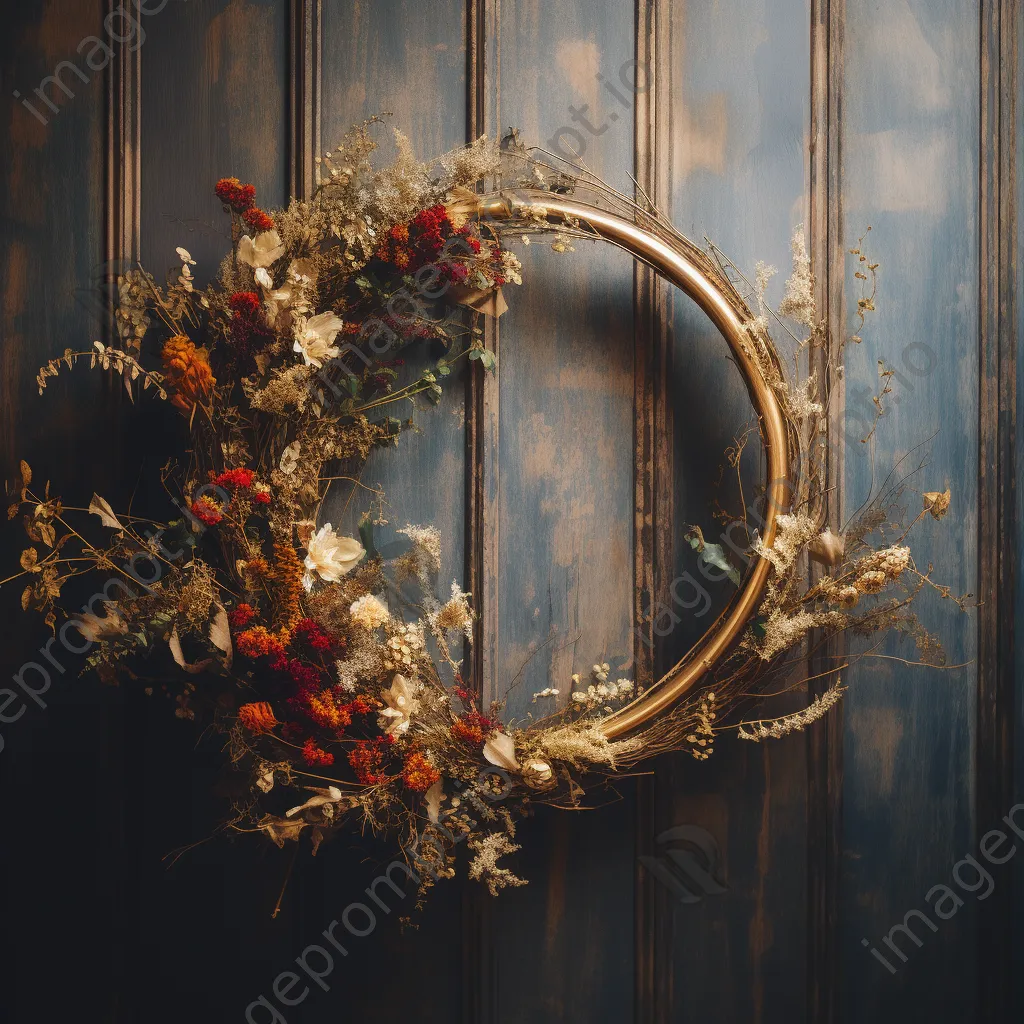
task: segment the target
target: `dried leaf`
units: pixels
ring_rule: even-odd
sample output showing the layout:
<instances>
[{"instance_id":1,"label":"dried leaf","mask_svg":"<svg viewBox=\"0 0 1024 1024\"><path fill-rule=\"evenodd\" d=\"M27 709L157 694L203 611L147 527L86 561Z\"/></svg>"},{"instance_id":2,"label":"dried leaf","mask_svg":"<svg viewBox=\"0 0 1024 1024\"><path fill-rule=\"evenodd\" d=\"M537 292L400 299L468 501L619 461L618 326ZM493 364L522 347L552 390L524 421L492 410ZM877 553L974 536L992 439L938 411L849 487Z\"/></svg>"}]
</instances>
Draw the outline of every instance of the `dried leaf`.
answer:
<instances>
[{"instance_id":1,"label":"dried leaf","mask_svg":"<svg viewBox=\"0 0 1024 1024\"><path fill-rule=\"evenodd\" d=\"M429 820L436 825L439 821L440 809L440 805L444 794L442 781L438 780L426 791L424 799L425 806Z\"/></svg>"},{"instance_id":2,"label":"dried leaf","mask_svg":"<svg viewBox=\"0 0 1024 1024\"><path fill-rule=\"evenodd\" d=\"M114 602L104 602L105 614L103 618L88 612L75 616L70 620L73 626L87 639L93 642L120 635L125 635L128 630L127 624L121 617Z\"/></svg>"},{"instance_id":3,"label":"dried leaf","mask_svg":"<svg viewBox=\"0 0 1024 1024\"><path fill-rule=\"evenodd\" d=\"M723 571L735 586L739 587L742 581L739 571L730 563L721 545L706 542L699 526L691 526L685 537L703 562Z\"/></svg>"},{"instance_id":4,"label":"dried leaf","mask_svg":"<svg viewBox=\"0 0 1024 1024\"><path fill-rule=\"evenodd\" d=\"M293 807L286 811L286 818L293 818L305 810L315 809L327 804L336 803L342 799L342 791L336 787L331 786L326 788L316 787L305 787L315 794L306 800L303 804Z\"/></svg>"},{"instance_id":5,"label":"dried leaf","mask_svg":"<svg viewBox=\"0 0 1024 1024\"><path fill-rule=\"evenodd\" d=\"M508 307L500 287L489 289L477 289L476 288L452 288L450 293L455 302L481 313L488 315L497 319L507 311Z\"/></svg>"},{"instance_id":6,"label":"dried leaf","mask_svg":"<svg viewBox=\"0 0 1024 1024\"><path fill-rule=\"evenodd\" d=\"M116 529L123 530L123 526L117 518L112 508L106 500L94 493L88 511L99 516L103 525Z\"/></svg>"},{"instance_id":7,"label":"dried leaf","mask_svg":"<svg viewBox=\"0 0 1024 1024\"><path fill-rule=\"evenodd\" d=\"M830 529L826 529L821 535L809 543L808 552L811 559L825 565L835 565L840 563L843 559L845 547L845 541L843 536L835 536Z\"/></svg>"},{"instance_id":8,"label":"dried leaf","mask_svg":"<svg viewBox=\"0 0 1024 1024\"><path fill-rule=\"evenodd\" d=\"M212 644L225 654L224 664L226 668L231 666L233 655L233 647L228 616L226 610L222 604L217 602L216 611L209 630L209 638Z\"/></svg>"},{"instance_id":9,"label":"dried leaf","mask_svg":"<svg viewBox=\"0 0 1024 1024\"><path fill-rule=\"evenodd\" d=\"M38 551L34 548L28 548L21 553L20 562L22 569L28 572L39 572L40 570L37 564L38 558Z\"/></svg>"},{"instance_id":10,"label":"dried leaf","mask_svg":"<svg viewBox=\"0 0 1024 1024\"><path fill-rule=\"evenodd\" d=\"M33 588L30 586L25 588L21 596L21 606L23 611L27 611L31 603L33 595Z\"/></svg>"},{"instance_id":11,"label":"dried leaf","mask_svg":"<svg viewBox=\"0 0 1024 1024\"><path fill-rule=\"evenodd\" d=\"M290 819L267 815L260 822L260 827L265 830L270 838L279 848L283 848L286 840L298 841L302 829L306 827L308 823L300 818Z\"/></svg>"},{"instance_id":12,"label":"dried leaf","mask_svg":"<svg viewBox=\"0 0 1024 1024\"><path fill-rule=\"evenodd\" d=\"M928 511L937 521L945 515L949 508L951 500L951 492L948 487L944 492L926 492L922 494L924 509Z\"/></svg>"},{"instance_id":13,"label":"dried leaf","mask_svg":"<svg viewBox=\"0 0 1024 1024\"><path fill-rule=\"evenodd\" d=\"M282 473L289 475L294 472L298 464L301 449L301 445L299 441L294 441L283 450L279 464L279 467Z\"/></svg>"},{"instance_id":14,"label":"dried leaf","mask_svg":"<svg viewBox=\"0 0 1024 1024\"><path fill-rule=\"evenodd\" d=\"M22 481L22 487L27 488L31 484L33 476L32 471L29 465L25 460L21 460L19 465Z\"/></svg>"},{"instance_id":15,"label":"dried leaf","mask_svg":"<svg viewBox=\"0 0 1024 1024\"><path fill-rule=\"evenodd\" d=\"M51 524L47 522L40 522L37 527L42 541L48 546L52 548L55 542L56 536L55 530Z\"/></svg>"},{"instance_id":16,"label":"dried leaf","mask_svg":"<svg viewBox=\"0 0 1024 1024\"><path fill-rule=\"evenodd\" d=\"M196 674L202 671L211 663L212 659L205 659L199 662L193 664L187 662L184 656L176 625L175 625L168 640L169 647L175 662L185 671L191 674Z\"/></svg>"},{"instance_id":17,"label":"dried leaf","mask_svg":"<svg viewBox=\"0 0 1024 1024\"><path fill-rule=\"evenodd\" d=\"M496 732L491 735L484 744L483 753L486 760L493 765L513 771L518 770L519 766L515 756L514 742L511 736L506 733Z\"/></svg>"}]
</instances>

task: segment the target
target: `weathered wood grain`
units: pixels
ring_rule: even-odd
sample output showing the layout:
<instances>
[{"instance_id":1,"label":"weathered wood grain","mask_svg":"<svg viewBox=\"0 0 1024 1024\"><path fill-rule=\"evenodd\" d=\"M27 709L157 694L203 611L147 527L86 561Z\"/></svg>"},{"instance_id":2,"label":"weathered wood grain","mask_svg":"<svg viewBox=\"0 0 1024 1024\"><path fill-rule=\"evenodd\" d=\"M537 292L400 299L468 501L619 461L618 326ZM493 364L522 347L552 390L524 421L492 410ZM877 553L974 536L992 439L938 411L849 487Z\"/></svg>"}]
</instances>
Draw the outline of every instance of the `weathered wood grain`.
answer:
<instances>
[{"instance_id":1,"label":"weathered wood grain","mask_svg":"<svg viewBox=\"0 0 1024 1024\"><path fill-rule=\"evenodd\" d=\"M710 236L751 278L758 259L780 269L767 294L775 304L789 267L789 237L800 222L809 227L810 15L808 4L795 0L752 8L742 4L671 4L664 62L673 104L666 122L671 198L668 208L677 227L692 237ZM673 980L659 1019L697 1018L766 1020L803 1019L806 1015L807 762L804 744L747 747L724 736L707 764L678 756L660 769L656 782L656 830L684 824L705 828L721 846L727 891L692 905L680 905L664 889L657 892L656 912L671 922L672 944L658 953L658 970L671 972ZM674 575L688 572L706 588L714 603L704 616L676 607L679 621L664 642L673 659L681 655L707 628L728 597L730 584L706 582L683 535L692 522L717 542L723 526L711 518L722 454L751 422L750 401L734 367L724 359L721 340L700 313L676 297L669 401L673 411ZM743 464L745 503L749 505L763 476L755 434ZM741 507L727 467L721 501L737 516Z\"/></svg>"},{"instance_id":2,"label":"weathered wood grain","mask_svg":"<svg viewBox=\"0 0 1024 1024\"><path fill-rule=\"evenodd\" d=\"M527 888L477 901L459 884L437 889L417 931L399 932L400 903L337 970L331 993L313 992L294 1020L395 1016L474 1022L742 1020L1005 1020L1024 1004L1024 986L1012 976L1024 942L1017 912L1024 875L997 874L993 898L927 930L894 977L868 952L941 882L1024 786L1024 751L1010 715L1023 704L1011 635L1024 606L1015 490L1020 490L1024 315L1020 208L1024 129L1018 70L1024 11L1014 0L909 0L864 6L829 0L587 2L524 0L172 0L145 24L145 45L64 99L45 127L12 98L4 130L0 422L6 473L22 455L68 497L128 490L153 445L171 447L180 424L165 409L128 410L98 374L60 377L41 400L31 378L47 356L103 335L110 261L138 254L159 274L184 244L211 276L229 235L211 185L225 173L253 180L269 204L312 186L315 153L356 120L389 109L422 156L516 124L527 141L546 145L562 126L581 134L586 162L628 192L631 172L689 235L708 234L748 272L759 258L780 268L768 297L780 296L792 227L805 221L822 301L836 316L857 285L842 274L841 253L871 223L870 250L882 262L877 315L848 355L846 436L832 467L847 514L871 488L871 461L857 442L881 357L903 375L874 436L874 479L932 434L930 463L906 491L953 488L951 515L920 530L919 565L986 603L970 616L928 598L921 611L960 668L939 672L873 659L849 674L846 713L800 739L761 748L722 741L711 763L665 758L641 784L594 794L612 806L576 814L544 810L520 827ZM703 319L615 253L581 244L572 255L525 249L526 286L508 289L512 310L487 340L501 351L497 377L453 380L440 407L416 411L426 430L372 461L363 478L397 498L382 541L407 522L436 522L446 542L441 584L464 579L484 606L474 673L488 700L506 694L509 719L539 713L530 694L602 659L637 651L618 673L645 680L688 647L714 617L687 615L653 651L643 613L683 570L701 578L682 532L691 521L707 529L720 453L751 418L742 383ZM222 755L138 691L102 691L69 664L40 708L4 729L1 863L9 880L2 951L13 981L3 1003L12 1020L70 1019L84 1005L105 1021L235 1020L391 858L391 846L351 836L297 867L280 917L267 917L289 858L257 843L206 843L165 872L161 855L206 835L223 808L208 786ZM50 2L8 12L0 75L9 92L27 93L89 34L101 34L106 0ZM636 864L636 853L658 856L655 833L677 823L703 826L720 844L726 891L683 906ZM45 641L17 612L17 588L3 590L4 670L10 675ZM629 59L652 61L656 83L626 108L604 86ZM327 513L352 527L366 502L339 489ZM2 538L7 566L22 547L16 522ZM747 502L759 469L754 445L744 466ZM61 985L45 970L60 955ZM914 658L906 644L879 652ZM719 607L729 591L707 585Z\"/></svg>"},{"instance_id":3,"label":"weathered wood grain","mask_svg":"<svg viewBox=\"0 0 1024 1024\"><path fill-rule=\"evenodd\" d=\"M925 443L931 452L927 467L909 481L904 500L912 517L920 507L919 491L951 486L954 496L949 515L940 525L927 520L918 531L914 554L921 569L934 562L937 576L959 593L977 590L979 319L979 21L977 4L905 2L869 8L847 5L843 136L844 140L843 193L846 244L851 247L870 224L869 250L881 262L877 308L860 345L848 349L846 396L848 436L857 437L866 395L877 393L877 360L883 358L903 375L874 436L874 480L880 480L913 446ZM941 672L874 658L847 675L841 924L843 959L841 1002L847 1020L908 1016L965 1022L976 1019L974 900L933 933L918 921L922 948L897 935L909 959L891 976L860 941L889 954L881 939L913 908L929 911L923 897L934 884L950 884L954 863L972 850L975 819L973 761L977 700L976 618L924 593L918 613L942 639L950 665L965 666ZM846 449L846 510L853 512L872 487L871 454L855 438ZM911 644L888 643L879 653L915 658ZM902 466L904 474L918 466L917 452ZM846 278L848 295L858 294L852 274Z\"/></svg>"},{"instance_id":4,"label":"weathered wood grain","mask_svg":"<svg viewBox=\"0 0 1024 1024\"><path fill-rule=\"evenodd\" d=\"M631 618L633 570L634 350L632 263L620 253L587 243L576 245L576 253L558 254L543 246L515 247L524 262L524 286L509 295L511 309L501 322L498 372L488 461L489 545L496 603L486 620L499 631L485 686L493 699L507 696L506 718L522 721L552 709L530 697L551 685L566 699L574 671L587 680L592 663L609 661L614 677L631 676ZM523 825L523 870L531 880L527 887L504 895L493 910L499 1021L628 1020L633 1008L633 856L631 804L614 807L560 818L548 812ZM496 127L518 126L527 144L578 152L589 166L627 192L633 167L633 97L619 85L625 106L603 87L598 74L618 85L620 69L634 59L633 10L620 3L504 2L496 10L494 47L488 75Z\"/></svg>"},{"instance_id":5,"label":"weathered wood grain","mask_svg":"<svg viewBox=\"0 0 1024 1024\"><path fill-rule=\"evenodd\" d=\"M0 317L0 439L4 481L13 478L20 457L31 463L40 489L48 478L71 500L89 486L105 488L117 474L117 465L97 466L96 450L115 434L103 404L106 387L101 375L70 374L54 381L44 397L38 396L34 378L38 366L68 347L85 348L104 330L103 76L87 67L76 49L83 38L102 31L103 5L45 3L6 10L0 64L4 101L0 169L0 276L4 287ZM19 608L20 580L0 591L0 670L7 686L28 662L42 663L51 676L44 707L31 704L17 720L0 725L0 813L5 821L0 858L6 880L0 950L4 964L4 1013L11 1020L68 1018L84 1000L100 1014L113 1015L124 980L126 960L123 903L130 863L120 829L120 797L123 781L120 699L91 682L78 680L82 660L57 646L52 652L63 671L56 669L41 653L51 636L38 617L28 618ZM5 519L0 542L0 580L17 572L18 553L28 545L20 520ZM60 986L46 982L40 951L51 951L56 936L77 948L78 955L66 963ZM57 839L53 797L61 804L60 822L72 845ZM57 72L69 95L42 81ZM29 668L23 677L32 686L41 686L41 677ZM31 102L46 124L21 104L14 91ZM39 86L56 109L49 108L33 91Z\"/></svg>"}]
</instances>

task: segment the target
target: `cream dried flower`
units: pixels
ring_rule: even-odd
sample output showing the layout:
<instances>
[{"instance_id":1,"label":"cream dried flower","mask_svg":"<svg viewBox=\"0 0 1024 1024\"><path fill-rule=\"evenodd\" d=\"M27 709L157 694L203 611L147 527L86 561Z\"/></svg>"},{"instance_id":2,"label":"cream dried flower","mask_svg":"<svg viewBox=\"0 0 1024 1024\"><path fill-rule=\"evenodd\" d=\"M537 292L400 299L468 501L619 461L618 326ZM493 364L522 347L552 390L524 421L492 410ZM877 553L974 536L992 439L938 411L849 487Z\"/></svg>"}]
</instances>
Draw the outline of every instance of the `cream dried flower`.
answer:
<instances>
[{"instance_id":1,"label":"cream dried flower","mask_svg":"<svg viewBox=\"0 0 1024 1024\"><path fill-rule=\"evenodd\" d=\"M357 624L368 630L373 630L388 623L391 617L386 605L375 595L369 594L361 597L354 602L349 609L352 620Z\"/></svg>"},{"instance_id":2,"label":"cream dried flower","mask_svg":"<svg viewBox=\"0 0 1024 1024\"><path fill-rule=\"evenodd\" d=\"M806 726L823 717L841 698L845 690L838 680L827 691L819 696L804 710L778 719L740 724L737 733L738 738L753 741L758 741L769 738L779 738L792 732L803 730ZM750 726L749 732L744 726Z\"/></svg>"},{"instance_id":3,"label":"cream dried flower","mask_svg":"<svg viewBox=\"0 0 1024 1024\"><path fill-rule=\"evenodd\" d=\"M238 258L239 262L254 268L268 267L283 255L285 250L277 230L270 230L258 234L255 239L247 235L243 235L238 245Z\"/></svg>"},{"instance_id":4,"label":"cream dried flower","mask_svg":"<svg viewBox=\"0 0 1024 1024\"><path fill-rule=\"evenodd\" d=\"M307 319L302 316L296 316L294 324L294 351L301 354L306 365L322 368L323 362L337 357L341 351L333 343L344 324L331 310Z\"/></svg>"},{"instance_id":5,"label":"cream dried flower","mask_svg":"<svg viewBox=\"0 0 1024 1024\"><path fill-rule=\"evenodd\" d=\"M880 570L870 570L859 576L855 582L854 586L860 593L869 594L874 594L878 593L885 587L888 578L884 572Z\"/></svg>"},{"instance_id":6,"label":"cream dried flower","mask_svg":"<svg viewBox=\"0 0 1024 1024\"><path fill-rule=\"evenodd\" d=\"M336 583L362 560L366 553L362 545L354 538L341 536L334 531L330 523L326 523L310 537L306 545L307 552L304 563L307 570L303 581L307 590L312 588L315 573L326 582Z\"/></svg>"},{"instance_id":7,"label":"cream dried flower","mask_svg":"<svg viewBox=\"0 0 1024 1024\"><path fill-rule=\"evenodd\" d=\"M502 833L491 833L482 839L470 839L468 846L475 852L467 873L471 879L484 882L492 896L496 895L502 888L520 886L527 884L525 880L517 876L508 869L498 866L497 861L503 856L517 851L521 848Z\"/></svg>"},{"instance_id":8,"label":"cream dried flower","mask_svg":"<svg viewBox=\"0 0 1024 1024\"><path fill-rule=\"evenodd\" d=\"M407 732L411 723L411 717L419 711L420 704L416 696L416 690L413 684L400 673L394 677L391 687L381 692L381 699L385 705L378 718L378 725L387 735L398 736Z\"/></svg>"},{"instance_id":9,"label":"cream dried flower","mask_svg":"<svg viewBox=\"0 0 1024 1024\"><path fill-rule=\"evenodd\" d=\"M813 295L813 279L811 273L811 261L805 244L802 224L793 233L791 244L793 267L792 274L786 283L785 295L779 306L778 312L812 329L815 325L816 310Z\"/></svg>"},{"instance_id":10,"label":"cream dried flower","mask_svg":"<svg viewBox=\"0 0 1024 1024\"><path fill-rule=\"evenodd\" d=\"M463 592L457 582L453 581L451 589L451 598L435 612L430 615L429 619L431 628L434 633L443 636L449 632L462 632L468 639L472 639L473 616L469 603L470 595Z\"/></svg>"}]
</instances>

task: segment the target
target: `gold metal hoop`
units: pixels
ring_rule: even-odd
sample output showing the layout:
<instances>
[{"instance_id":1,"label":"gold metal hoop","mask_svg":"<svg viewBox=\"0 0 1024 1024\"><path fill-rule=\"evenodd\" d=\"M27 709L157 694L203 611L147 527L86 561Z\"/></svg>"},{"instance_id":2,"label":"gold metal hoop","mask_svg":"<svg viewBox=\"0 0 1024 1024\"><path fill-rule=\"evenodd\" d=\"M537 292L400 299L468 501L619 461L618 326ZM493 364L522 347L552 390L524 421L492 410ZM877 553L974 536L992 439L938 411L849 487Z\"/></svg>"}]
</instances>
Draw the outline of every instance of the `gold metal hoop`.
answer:
<instances>
[{"instance_id":1,"label":"gold metal hoop","mask_svg":"<svg viewBox=\"0 0 1024 1024\"><path fill-rule=\"evenodd\" d=\"M780 403L753 353L745 319L724 282L682 248L632 220L599 207L544 191L518 190L513 194L500 193L482 197L482 217L496 222L533 213L552 224L580 227L632 254L695 301L726 340L739 367L760 422L760 430L768 465L762 540L769 547L775 538L777 513L785 507L787 487L790 476L788 435ZM637 699L602 721L602 730L610 740L630 732L671 707L720 661L752 618L760 604L771 565L765 558L758 557L737 595L704 636L686 656Z\"/></svg>"}]
</instances>

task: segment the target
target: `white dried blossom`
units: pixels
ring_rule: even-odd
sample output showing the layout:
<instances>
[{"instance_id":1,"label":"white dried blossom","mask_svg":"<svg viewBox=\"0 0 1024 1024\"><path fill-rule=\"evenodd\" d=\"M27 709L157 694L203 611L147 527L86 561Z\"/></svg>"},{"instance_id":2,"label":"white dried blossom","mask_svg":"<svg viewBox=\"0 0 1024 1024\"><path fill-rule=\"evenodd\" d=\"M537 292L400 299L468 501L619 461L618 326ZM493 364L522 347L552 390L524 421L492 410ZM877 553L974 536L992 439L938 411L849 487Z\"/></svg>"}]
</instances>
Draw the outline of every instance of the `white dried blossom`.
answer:
<instances>
[{"instance_id":1,"label":"white dried blossom","mask_svg":"<svg viewBox=\"0 0 1024 1024\"><path fill-rule=\"evenodd\" d=\"M386 624L391 620L391 616L385 604L376 595L368 594L359 598L351 605L349 610L352 621L368 630L374 630Z\"/></svg>"},{"instance_id":2,"label":"white dried blossom","mask_svg":"<svg viewBox=\"0 0 1024 1024\"><path fill-rule=\"evenodd\" d=\"M415 551L420 560L423 569L435 572L440 571L441 561L441 539L440 534L436 527L430 526L425 527L408 524L404 528L397 530L399 534L407 536L412 543Z\"/></svg>"},{"instance_id":3,"label":"white dried blossom","mask_svg":"<svg viewBox=\"0 0 1024 1024\"><path fill-rule=\"evenodd\" d=\"M452 581L451 598L441 607L429 615L429 621L432 632L444 638L448 632L462 632L468 640L472 640L473 616L469 603L470 595L462 591L457 581Z\"/></svg>"},{"instance_id":4,"label":"white dried blossom","mask_svg":"<svg viewBox=\"0 0 1024 1024\"><path fill-rule=\"evenodd\" d=\"M787 280L785 295L778 309L779 313L813 329L815 325L816 313L813 295L813 281L811 273L811 263L804 240L803 226L799 225L793 235L791 245L793 265L792 276Z\"/></svg>"},{"instance_id":5,"label":"white dried blossom","mask_svg":"<svg viewBox=\"0 0 1024 1024\"><path fill-rule=\"evenodd\" d=\"M271 230L257 234L255 238L243 234L238 247L238 261L255 269L262 267L268 267L283 255L285 248L277 231Z\"/></svg>"},{"instance_id":6,"label":"white dried blossom","mask_svg":"<svg viewBox=\"0 0 1024 1024\"><path fill-rule=\"evenodd\" d=\"M341 536L334 531L330 523L326 523L310 537L306 544L307 553L304 562L307 571L304 576L303 582L307 590L311 589L314 581L314 573L327 582L336 583L362 560L366 553L362 545L352 537Z\"/></svg>"},{"instance_id":7,"label":"white dried blossom","mask_svg":"<svg viewBox=\"0 0 1024 1024\"><path fill-rule=\"evenodd\" d=\"M411 717L419 711L420 703L416 695L418 688L403 675L396 674L390 688L381 692L381 699L385 705L378 718L378 725L387 735L398 736L407 732L411 723Z\"/></svg>"},{"instance_id":8,"label":"white dried blossom","mask_svg":"<svg viewBox=\"0 0 1024 1024\"><path fill-rule=\"evenodd\" d=\"M801 731L808 725L821 718L840 700L845 689L838 680L827 691L819 696L804 710L778 719L741 724L736 734L740 739L758 741L769 738L779 738L795 731Z\"/></svg>"},{"instance_id":9,"label":"white dried blossom","mask_svg":"<svg viewBox=\"0 0 1024 1024\"><path fill-rule=\"evenodd\" d=\"M634 683L630 680L623 678L611 683L604 681L591 685L585 690L575 690L570 697L577 708L590 710L618 701L631 698L634 691ZM599 669L604 666L594 666Z\"/></svg>"}]
</instances>

